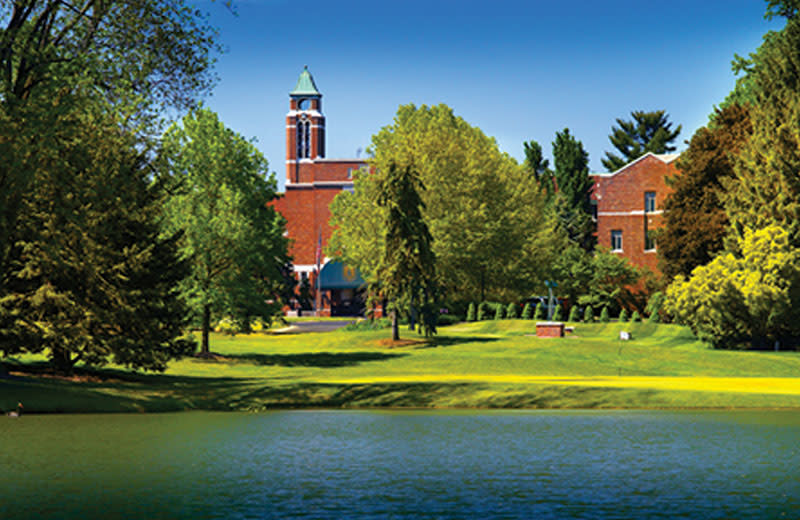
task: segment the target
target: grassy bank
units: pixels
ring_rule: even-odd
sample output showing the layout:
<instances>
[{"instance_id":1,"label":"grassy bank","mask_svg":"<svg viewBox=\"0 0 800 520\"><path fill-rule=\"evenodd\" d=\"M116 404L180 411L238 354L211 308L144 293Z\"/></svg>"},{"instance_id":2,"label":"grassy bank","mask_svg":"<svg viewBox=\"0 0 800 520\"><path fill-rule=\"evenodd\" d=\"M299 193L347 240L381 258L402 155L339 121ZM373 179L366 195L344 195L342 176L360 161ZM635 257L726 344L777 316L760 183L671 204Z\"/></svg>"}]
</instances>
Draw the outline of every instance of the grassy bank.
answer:
<instances>
[{"instance_id":1,"label":"grassy bank","mask_svg":"<svg viewBox=\"0 0 800 520\"><path fill-rule=\"evenodd\" d=\"M531 336L532 321L511 320L461 324L442 329L438 337L428 342L407 331L404 336L416 342L394 347L386 345L387 331L342 331L293 335L259 334L240 336L212 335L213 360L187 359L173 363L165 374L138 374L119 370L77 371L75 381L48 377L44 366L34 356L5 361L13 377L0 378L0 409L9 410L22 400L28 412L112 412L189 410L262 410L281 407L440 407L495 408L745 408L800 407L800 353L714 351L695 340L684 327L644 323L575 325L575 333L563 339L541 339ZM631 330L634 340L623 342L617 339L620 329Z\"/></svg>"}]
</instances>

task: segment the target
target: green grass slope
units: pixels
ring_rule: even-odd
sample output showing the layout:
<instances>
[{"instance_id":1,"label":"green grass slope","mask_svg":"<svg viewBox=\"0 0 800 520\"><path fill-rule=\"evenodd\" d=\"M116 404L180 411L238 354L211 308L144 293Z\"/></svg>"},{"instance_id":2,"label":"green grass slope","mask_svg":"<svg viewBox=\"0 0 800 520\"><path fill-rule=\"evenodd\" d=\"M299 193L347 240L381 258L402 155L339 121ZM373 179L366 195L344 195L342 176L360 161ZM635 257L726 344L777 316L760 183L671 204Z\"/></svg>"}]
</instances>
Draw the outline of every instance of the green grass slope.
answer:
<instances>
[{"instance_id":1,"label":"green grass slope","mask_svg":"<svg viewBox=\"0 0 800 520\"><path fill-rule=\"evenodd\" d=\"M325 333L293 334L212 335L211 348L217 356L211 360L188 358L171 364L165 374L139 374L116 369L78 370L73 381L49 377L40 359L31 356L4 360L10 375L0 376L0 410L10 410L21 400L27 412L122 412L188 410L262 410L274 408L345 407L588 408L671 408L800 407L800 354L793 352L748 352L716 351L699 342L682 326L645 323L574 324L574 332L561 339L536 338L531 321L504 320L459 324L441 329L439 336L428 341L411 332L401 331L402 338L415 341L401 346L387 346L388 331L340 331ZM632 333L632 341L618 340L621 329Z\"/></svg>"}]
</instances>

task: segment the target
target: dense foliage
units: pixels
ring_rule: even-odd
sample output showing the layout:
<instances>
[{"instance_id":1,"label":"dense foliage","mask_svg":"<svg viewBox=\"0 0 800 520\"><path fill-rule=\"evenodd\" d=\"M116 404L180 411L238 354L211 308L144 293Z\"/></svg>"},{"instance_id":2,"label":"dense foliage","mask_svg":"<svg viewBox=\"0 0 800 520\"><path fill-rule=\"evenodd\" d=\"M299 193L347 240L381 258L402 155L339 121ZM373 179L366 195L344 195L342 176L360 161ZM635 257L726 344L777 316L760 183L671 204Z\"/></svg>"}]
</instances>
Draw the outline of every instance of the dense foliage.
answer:
<instances>
[{"instance_id":1,"label":"dense foliage","mask_svg":"<svg viewBox=\"0 0 800 520\"><path fill-rule=\"evenodd\" d=\"M171 195L165 205L164 229L167 234L182 232L180 247L182 256L191 266L191 275L181 283L180 288L202 325L202 355L208 355L208 333L213 317L229 316L246 327L251 318L257 317L268 323L280 306L278 298L284 267L288 262L284 220L268 203L274 199L277 185L274 174L267 175L267 161L252 144L223 125L214 113L204 109L198 109L186 116L180 125L175 124L164 135L160 161L163 177L169 178Z\"/></svg>"},{"instance_id":2,"label":"dense foliage","mask_svg":"<svg viewBox=\"0 0 800 520\"><path fill-rule=\"evenodd\" d=\"M461 301L483 301L487 299L514 301L530 295L541 283L553 252L551 237L552 224L543 210L543 197L528 173L509 156L500 152L495 141L456 115L446 105L424 106L405 105L400 107L393 123L372 137L370 171L363 170L354 174L354 193L344 192L337 196L331 206L333 234L326 253L358 268L366 282L377 282L378 259L374 252L384 250L386 209L376 204L379 183L393 162L400 168L414 166L425 189L420 195L424 206L421 214L432 236L432 249L436 259L438 284L450 299Z\"/></svg>"},{"instance_id":3,"label":"dense foliage","mask_svg":"<svg viewBox=\"0 0 800 520\"><path fill-rule=\"evenodd\" d=\"M609 139L621 156L610 152L606 152L606 157L600 161L609 172L615 171L649 152L659 154L675 151L676 147L672 144L681 131L681 124L673 130L672 123L668 121L668 116L663 109L651 112L639 111L633 111L631 115L633 119L628 121L616 118L617 126L613 126Z\"/></svg>"},{"instance_id":4,"label":"dense foliage","mask_svg":"<svg viewBox=\"0 0 800 520\"><path fill-rule=\"evenodd\" d=\"M708 263L714 255L723 249L725 236L728 232L728 219L720 198L723 180L735 177L733 170L737 154L752 133L748 108L732 103L723 109L717 110L713 125L698 129L691 139L688 149L682 154L677 163L679 174L670 181L674 191L664 201L664 227L659 231L658 244L659 268L669 281L679 274L686 276L696 267Z\"/></svg>"},{"instance_id":5,"label":"dense foliage","mask_svg":"<svg viewBox=\"0 0 800 520\"><path fill-rule=\"evenodd\" d=\"M730 252L720 255L707 265L696 268L688 279L679 275L667 291L665 306L678 322L688 325L697 336L715 346L728 348L750 346L771 348L775 341L784 342L800 339L800 308L795 303L800 301L800 251L791 245L789 232L775 225L756 231L747 231L738 243L739 254Z\"/></svg>"}]
</instances>

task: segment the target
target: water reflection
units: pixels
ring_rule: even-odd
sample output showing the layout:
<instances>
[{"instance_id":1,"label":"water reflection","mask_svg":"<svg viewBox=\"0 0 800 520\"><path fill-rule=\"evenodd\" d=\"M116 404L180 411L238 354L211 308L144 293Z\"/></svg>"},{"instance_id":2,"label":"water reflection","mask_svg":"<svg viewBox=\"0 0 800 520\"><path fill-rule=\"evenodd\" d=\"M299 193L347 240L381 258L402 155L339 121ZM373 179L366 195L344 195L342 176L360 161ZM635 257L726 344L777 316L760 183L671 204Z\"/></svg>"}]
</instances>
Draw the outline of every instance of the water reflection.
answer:
<instances>
[{"instance_id":1,"label":"water reflection","mask_svg":"<svg viewBox=\"0 0 800 520\"><path fill-rule=\"evenodd\" d=\"M383 412L314 411L259 414L190 413L157 415L35 416L0 423L0 518L631 518L753 518L800 517L799 413L789 412Z\"/></svg>"}]
</instances>

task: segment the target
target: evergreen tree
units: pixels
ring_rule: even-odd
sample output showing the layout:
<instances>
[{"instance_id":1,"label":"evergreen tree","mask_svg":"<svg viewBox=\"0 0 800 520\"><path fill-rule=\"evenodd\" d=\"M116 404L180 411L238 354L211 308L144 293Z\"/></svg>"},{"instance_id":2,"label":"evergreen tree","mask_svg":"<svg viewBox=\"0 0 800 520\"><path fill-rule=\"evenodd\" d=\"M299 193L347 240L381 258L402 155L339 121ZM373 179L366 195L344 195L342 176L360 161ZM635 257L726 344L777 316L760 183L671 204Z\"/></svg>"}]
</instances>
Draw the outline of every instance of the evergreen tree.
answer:
<instances>
[{"instance_id":1,"label":"evergreen tree","mask_svg":"<svg viewBox=\"0 0 800 520\"><path fill-rule=\"evenodd\" d=\"M532 319L533 314L532 309L530 303L525 303L522 313L521 318L524 320L528 320Z\"/></svg>"},{"instance_id":2,"label":"evergreen tree","mask_svg":"<svg viewBox=\"0 0 800 520\"><path fill-rule=\"evenodd\" d=\"M590 194L593 186L593 182L589 175L589 157L582 144L570 134L567 128L561 132L557 132L553 145L553 153L555 169L555 178L558 191L556 198L556 211L559 226L565 231L569 239L587 251L591 251L595 243L594 231L595 227L591 217Z\"/></svg>"},{"instance_id":3,"label":"evergreen tree","mask_svg":"<svg viewBox=\"0 0 800 520\"><path fill-rule=\"evenodd\" d=\"M623 308L620 312L618 319L619 322L627 322L629 321L629 317L627 309Z\"/></svg>"},{"instance_id":4,"label":"evergreen tree","mask_svg":"<svg viewBox=\"0 0 800 520\"><path fill-rule=\"evenodd\" d=\"M563 321L563 312L562 307L561 305L557 305L555 309L554 313L552 317L552 320L557 322L562 321Z\"/></svg>"},{"instance_id":5,"label":"evergreen tree","mask_svg":"<svg viewBox=\"0 0 800 520\"><path fill-rule=\"evenodd\" d=\"M477 316L477 321L484 321L488 319L488 312L487 303L485 302L481 302L478 307Z\"/></svg>"},{"instance_id":6,"label":"evergreen tree","mask_svg":"<svg viewBox=\"0 0 800 520\"><path fill-rule=\"evenodd\" d=\"M504 312L502 304L498 303L496 304L495 305L495 309L494 320L502 320L504 317Z\"/></svg>"},{"instance_id":7,"label":"evergreen tree","mask_svg":"<svg viewBox=\"0 0 800 520\"><path fill-rule=\"evenodd\" d=\"M587 323L591 323L594 321L593 310L591 305L587 305L585 309L583 317L583 321Z\"/></svg>"},{"instance_id":8,"label":"evergreen tree","mask_svg":"<svg viewBox=\"0 0 800 520\"><path fill-rule=\"evenodd\" d=\"M539 187L545 194L546 200L551 200L554 190L554 180L553 173L549 168L549 163L548 159L544 158L542 148L540 144L534 140L523 143L525 157L524 166L525 168L537 182Z\"/></svg>"},{"instance_id":9,"label":"evergreen tree","mask_svg":"<svg viewBox=\"0 0 800 520\"><path fill-rule=\"evenodd\" d=\"M570 310L568 318L569 323L570 322L579 322L581 317L579 309L577 305L573 305Z\"/></svg>"},{"instance_id":10,"label":"evergreen tree","mask_svg":"<svg viewBox=\"0 0 800 520\"><path fill-rule=\"evenodd\" d=\"M752 133L749 111L746 107L736 104L730 104L723 109L717 109L713 125L698 129L690 141L688 149L682 154L677 163L679 174L669 181L674 190L664 201L664 227L659 231L658 240L659 268L668 280L672 280L677 274L688 276L695 267L707 264L724 247L724 238L729 229L728 219L719 197L724 179L733 179L735 157Z\"/></svg>"},{"instance_id":11,"label":"evergreen tree","mask_svg":"<svg viewBox=\"0 0 800 520\"><path fill-rule=\"evenodd\" d=\"M546 318L544 306L540 301L536 306L534 314L534 319L538 321L540 321Z\"/></svg>"},{"instance_id":12,"label":"evergreen tree","mask_svg":"<svg viewBox=\"0 0 800 520\"><path fill-rule=\"evenodd\" d=\"M251 143L224 126L213 112L199 108L183 118L182 126L174 125L164 135L160 168L175 183L165 207L166 217L163 227L167 233L182 232L181 251L192 267L191 276L181 284L181 291L199 319L202 329L201 356L210 356L208 337L213 317L229 316L240 324L248 324L251 317L258 317L268 324L281 305L279 298L283 270L287 262L287 240L284 236L284 220L268 203L275 198L277 185L274 174L266 178L267 161Z\"/></svg>"},{"instance_id":13,"label":"evergreen tree","mask_svg":"<svg viewBox=\"0 0 800 520\"><path fill-rule=\"evenodd\" d=\"M177 255L177 235L160 236L159 221L163 200L160 186L152 181L149 161L136 136L124 130L108 105L78 95L63 100L62 111L54 115L54 127L44 135L46 145L34 160L26 196L22 199L10 250L8 268L1 273L4 291L0 294L0 351L44 353L60 372L68 373L78 361L95 367L111 362L133 368L164 370L168 361L191 352L195 343L183 335L188 313L175 288L188 272ZM6 145L15 141L14 135L3 135L0 141Z\"/></svg>"},{"instance_id":14,"label":"evergreen tree","mask_svg":"<svg viewBox=\"0 0 800 520\"><path fill-rule=\"evenodd\" d=\"M516 304L512 303L510 303L507 307L505 315L506 319L517 319L517 311Z\"/></svg>"},{"instance_id":15,"label":"evergreen tree","mask_svg":"<svg viewBox=\"0 0 800 520\"><path fill-rule=\"evenodd\" d=\"M631 321L634 322L641 322L641 316L638 310L634 310L631 316Z\"/></svg>"},{"instance_id":16,"label":"evergreen tree","mask_svg":"<svg viewBox=\"0 0 800 520\"><path fill-rule=\"evenodd\" d=\"M472 322L476 321L476 310L474 302L470 302L468 308L466 319L467 322Z\"/></svg>"},{"instance_id":17,"label":"evergreen tree","mask_svg":"<svg viewBox=\"0 0 800 520\"><path fill-rule=\"evenodd\" d=\"M608 306L604 306L602 309L600 316L599 321L603 323L608 323L610 320Z\"/></svg>"},{"instance_id":18,"label":"evergreen tree","mask_svg":"<svg viewBox=\"0 0 800 520\"><path fill-rule=\"evenodd\" d=\"M620 119L616 120L618 126L612 126L612 132L609 136L612 145L620 152L621 156L606 151L606 158L601 160L604 167L611 172L615 171L649 152L660 154L675 151L676 147L671 145L680 133L682 128L680 124L674 131L664 110L651 111L653 112L633 111L631 115L633 119L628 121Z\"/></svg>"},{"instance_id":19,"label":"evergreen tree","mask_svg":"<svg viewBox=\"0 0 800 520\"><path fill-rule=\"evenodd\" d=\"M420 310L420 326L426 337L436 333L436 258L431 247L432 237L422 216L424 206L420 194L424 189L417 172L410 166L402 168L392 163L380 183L378 204L386 209L386 226L385 245L378 271L379 286L383 295L390 303L392 315L392 340L399 341L398 320L398 310L411 307Z\"/></svg>"}]
</instances>

